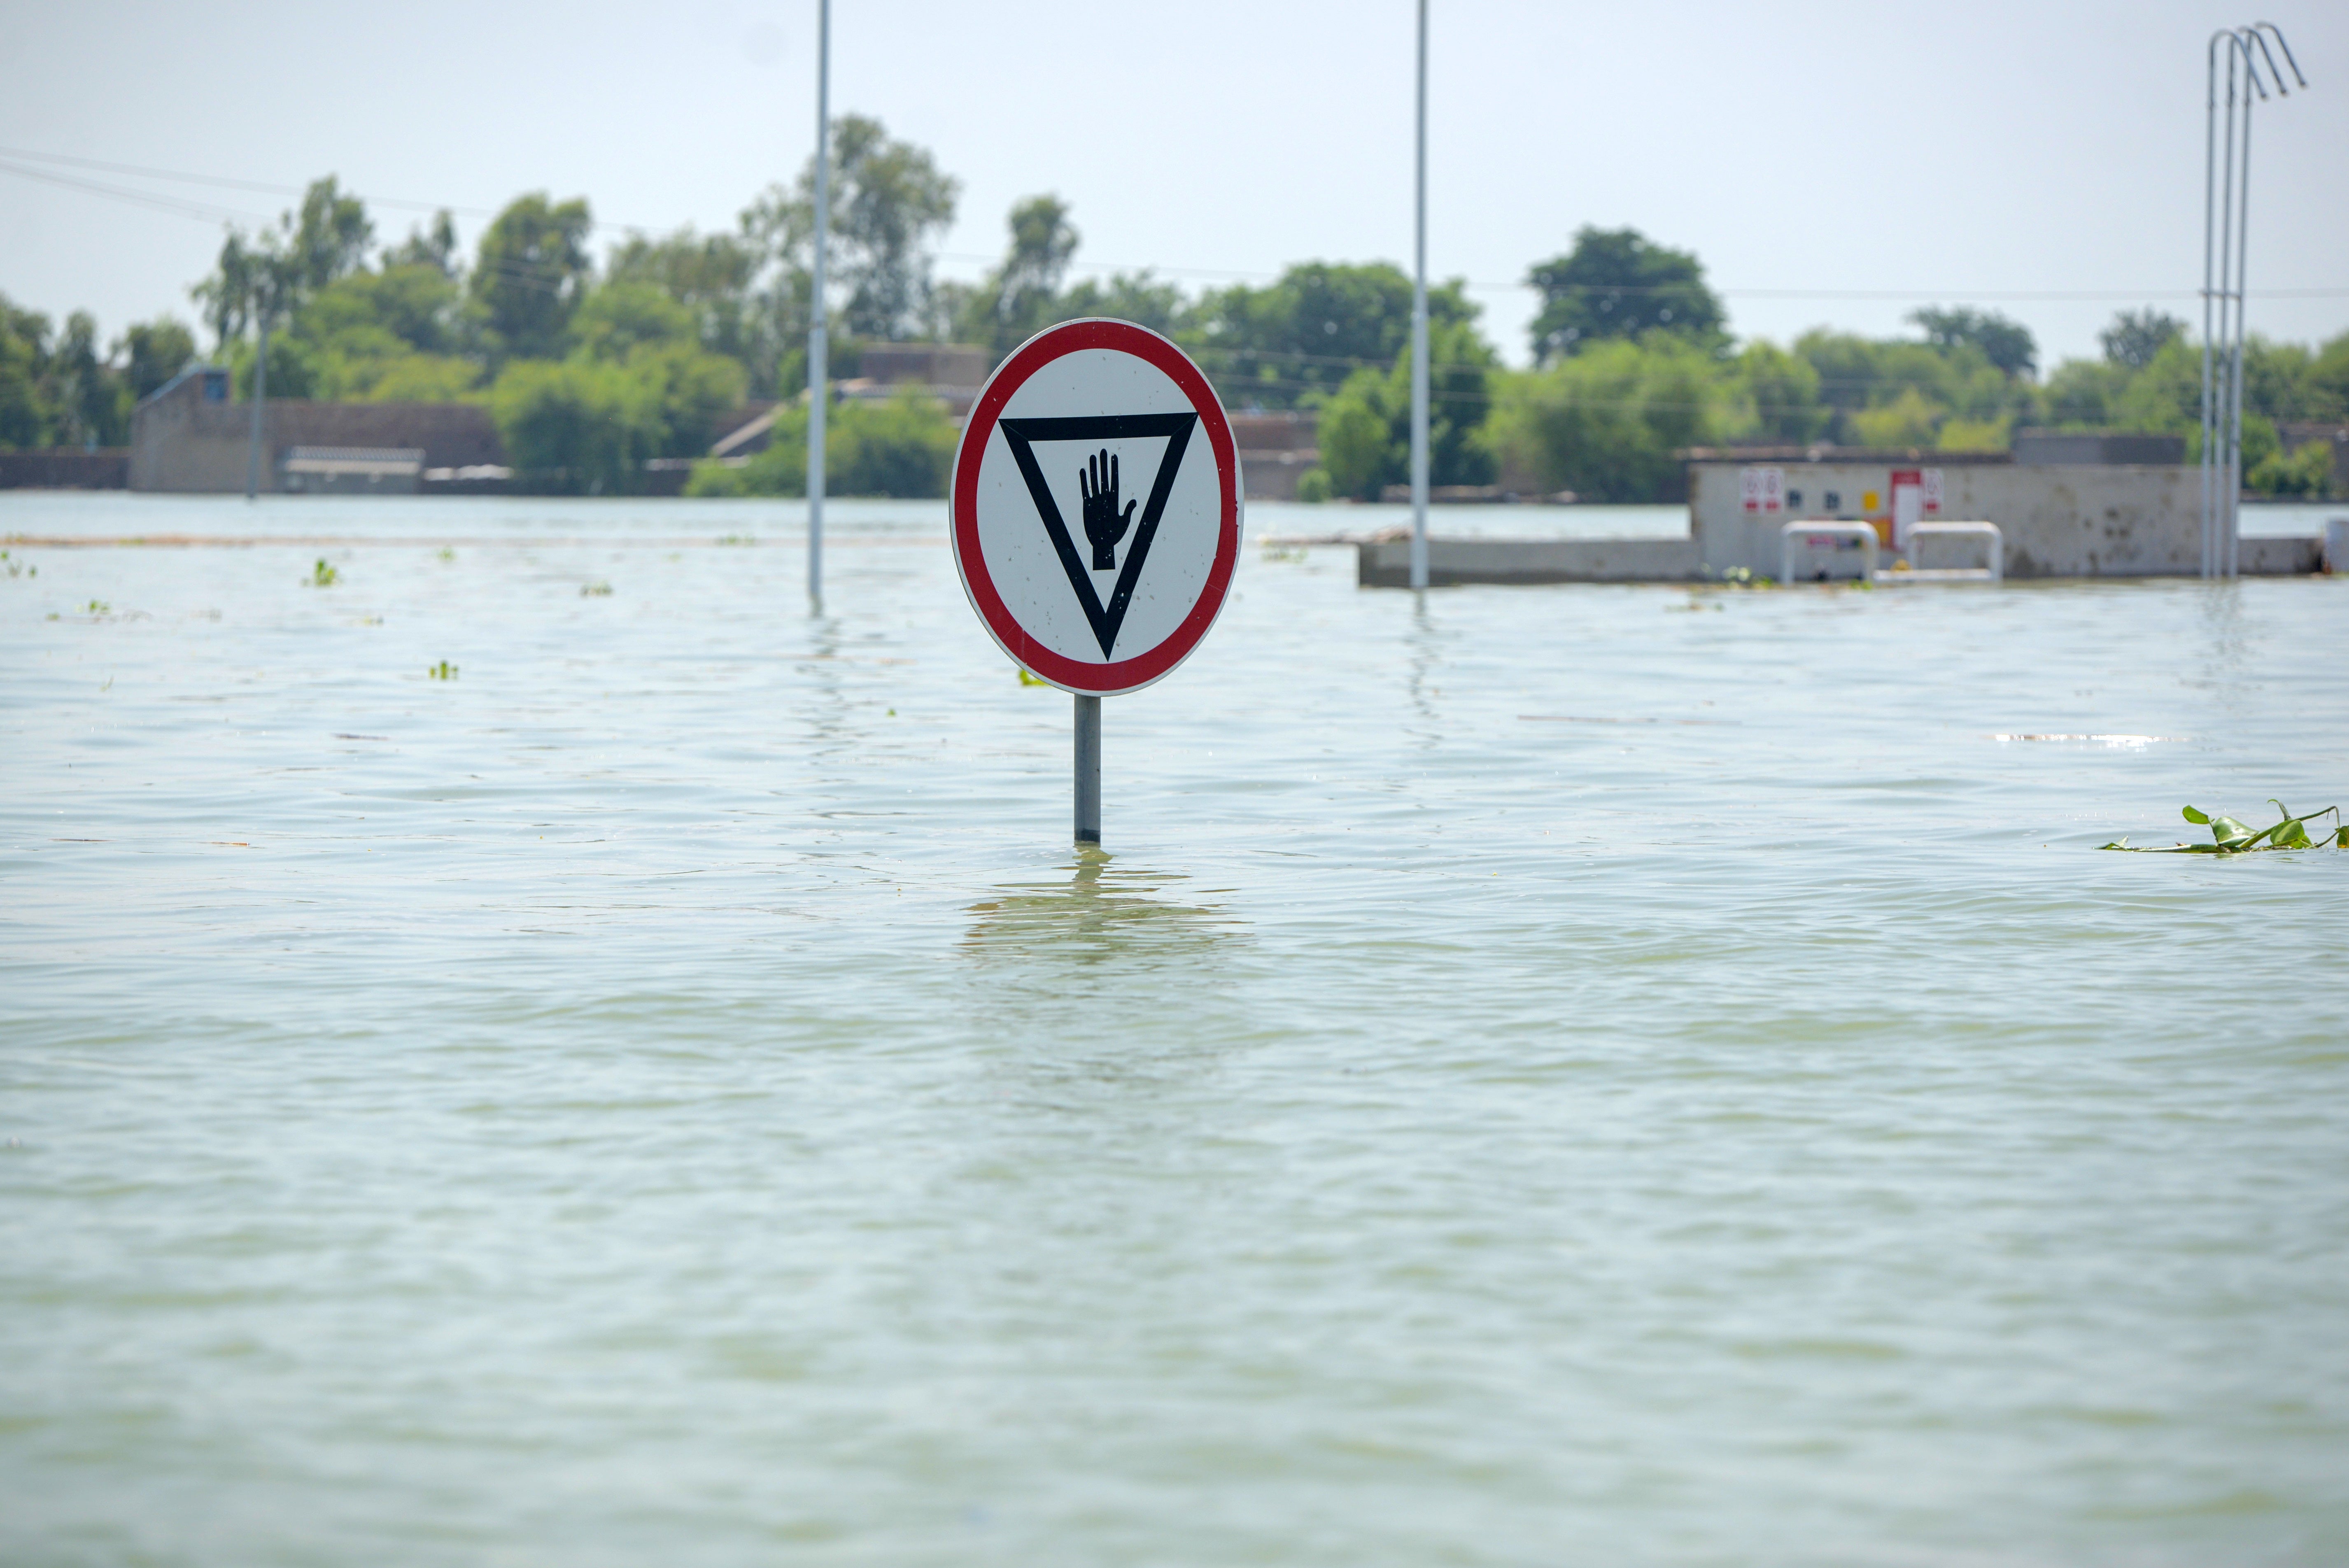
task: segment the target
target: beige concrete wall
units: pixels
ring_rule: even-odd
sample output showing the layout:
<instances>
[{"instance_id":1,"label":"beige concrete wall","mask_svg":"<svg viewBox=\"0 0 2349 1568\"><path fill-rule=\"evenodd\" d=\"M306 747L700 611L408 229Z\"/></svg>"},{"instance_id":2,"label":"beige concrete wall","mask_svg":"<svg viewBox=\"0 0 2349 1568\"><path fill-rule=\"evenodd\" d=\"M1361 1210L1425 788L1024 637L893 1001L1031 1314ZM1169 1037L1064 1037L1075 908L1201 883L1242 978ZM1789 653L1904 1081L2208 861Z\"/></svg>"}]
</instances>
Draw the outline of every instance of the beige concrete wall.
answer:
<instances>
[{"instance_id":1,"label":"beige concrete wall","mask_svg":"<svg viewBox=\"0 0 2349 1568\"><path fill-rule=\"evenodd\" d=\"M2006 574L2011 578L2195 575L2200 571L2200 479L2196 469L2134 466L2093 467L1953 463L1942 468L1943 501L1930 521L1991 521L2004 532ZM1709 575L1740 565L1763 575L1777 573L1783 522L1827 517L1889 520L1889 478L1894 467L1934 469L1930 456L1900 463L1786 462L1750 465L1732 461L1691 463L1691 530ZM1745 512L1740 475L1744 466L1778 466L1789 493L1800 491L1803 501L1775 514ZM2267 552L2246 552L2244 570L2267 560ZM1842 503L1831 511L1821 503L1831 490Z\"/></svg>"},{"instance_id":2,"label":"beige concrete wall","mask_svg":"<svg viewBox=\"0 0 2349 1568\"><path fill-rule=\"evenodd\" d=\"M503 464L508 459L487 409L470 404L335 403L270 399L264 411L262 490L278 490L277 462L289 447L421 448L426 468ZM246 480L252 418L250 403L204 402L199 377L191 377L168 391L143 401L134 412L129 483L133 490L219 493L243 492Z\"/></svg>"},{"instance_id":3,"label":"beige concrete wall","mask_svg":"<svg viewBox=\"0 0 2349 1568\"><path fill-rule=\"evenodd\" d=\"M1592 539L1530 540L1432 538L1428 541L1430 585L1535 584L1574 583L1663 583L1694 581L1701 576L1697 553L1690 541L1668 539ZM1407 539L1363 542L1358 545L1358 584L1366 587L1409 587L1410 542Z\"/></svg>"}]
</instances>

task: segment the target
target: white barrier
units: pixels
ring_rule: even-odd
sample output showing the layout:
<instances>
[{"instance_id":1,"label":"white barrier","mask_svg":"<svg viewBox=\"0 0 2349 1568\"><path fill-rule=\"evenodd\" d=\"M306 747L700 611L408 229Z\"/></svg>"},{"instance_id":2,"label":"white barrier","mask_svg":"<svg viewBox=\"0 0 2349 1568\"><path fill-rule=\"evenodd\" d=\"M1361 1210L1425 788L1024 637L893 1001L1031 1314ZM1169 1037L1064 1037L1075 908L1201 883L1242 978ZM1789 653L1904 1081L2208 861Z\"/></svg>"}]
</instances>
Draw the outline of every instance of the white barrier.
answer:
<instances>
[{"instance_id":1,"label":"white barrier","mask_svg":"<svg viewBox=\"0 0 2349 1568\"><path fill-rule=\"evenodd\" d=\"M1909 526L1908 548L1911 570L1896 574L1901 579L1914 580L2002 581L2003 535L1998 525L1986 521L1920 521ZM1986 564L1981 568L1921 568L1916 564L1922 553L1922 545L1929 539L1982 539L1986 544Z\"/></svg>"},{"instance_id":2,"label":"white barrier","mask_svg":"<svg viewBox=\"0 0 2349 1568\"><path fill-rule=\"evenodd\" d=\"M2331 574L2349 574L2349 519L2334 518L2326 521L2323 549L2323 570Z\"/></svg>"},{"instance_id":3,"label":"white barrier","mask_svg":"<svg viewBox=\"0 0 2349 1568\"><path fill-rule=\"evenodd\" d=\"M1875 576L1880 538L1871 523L1824 521L1787 522L1781 527L1780 583L1850 580L1867 583ZM1841 558L1855 548L1861 552L1860 560L1847 568ZM1806 558L1806 570L1798 573L1795 568L1798 543Z\"/></svg>"}]
</instances>

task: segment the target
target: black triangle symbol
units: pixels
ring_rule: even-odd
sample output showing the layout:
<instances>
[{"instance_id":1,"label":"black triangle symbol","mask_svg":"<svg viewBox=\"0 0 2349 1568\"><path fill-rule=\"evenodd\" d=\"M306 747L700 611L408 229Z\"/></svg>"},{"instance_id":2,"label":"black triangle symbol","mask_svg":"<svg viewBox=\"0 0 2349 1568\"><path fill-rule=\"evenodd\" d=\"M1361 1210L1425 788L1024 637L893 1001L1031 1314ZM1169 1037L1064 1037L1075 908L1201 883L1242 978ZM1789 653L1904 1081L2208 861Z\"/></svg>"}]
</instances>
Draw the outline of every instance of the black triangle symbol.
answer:
<instances>
[{"instance_id":1,"label":"black triangle symbol","mask_svg":"<svg viewBox=\"0 0 2349 1568\"><path fill-rule=\"evenodd\" d=\"M1198 416L1194 412L1067 418L1001 418L999 422L1081 606L1084 612L1105 660L1109 659ZM1030 446L1037 441L1092 441L1160 437L1169 439L1106 608L1099 602L1086 564L1079 553Z\"/></svg>"}]
</instances>

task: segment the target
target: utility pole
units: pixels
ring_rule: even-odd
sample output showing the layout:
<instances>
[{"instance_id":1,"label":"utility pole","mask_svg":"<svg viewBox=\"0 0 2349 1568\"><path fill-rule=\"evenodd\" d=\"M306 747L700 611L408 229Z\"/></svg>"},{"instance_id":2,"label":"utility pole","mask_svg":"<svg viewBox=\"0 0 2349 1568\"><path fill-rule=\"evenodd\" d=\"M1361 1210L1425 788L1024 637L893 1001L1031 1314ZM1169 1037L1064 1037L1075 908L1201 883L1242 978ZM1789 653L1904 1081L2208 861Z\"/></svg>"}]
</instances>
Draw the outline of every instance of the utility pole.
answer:
<instances>
[{"instance_id":1,"label":"utility pole","mask_svg":"<svg viewBox=\"0 0 2349 1568\"><path fill-rule=\"evenodd\" d=\"M262 302L258 314L258 350L256 357L248 460L247 500L251 502L256 500L260 483L264 438L264 427L266 395L266 361L269 325L269 300L266 284L256 297Z\"/></svg>"},{"instance_id":2,"label":"utility pole","mask_svg":"<svg viewBox=\"0 0 2349 1568\"><path fill-rule=\"evenodd\" d=\"M809 358L810 418L806 485L809 511L808 535L808 589L812 606L820 610L822 600L823 512L826 484L824 462L828 406L828 325L825 297L829 218L828 99L830 0L819 0L819 46L815 210Z\"/></svg>"},{"instance_id":3,"label":"utility pole","mask_svg":"<svg viewBox=\"0 0 2349 1568\"><path fill-rule=\"evenodd\" d=\"M1413 519L1410 559L1411 587L1423 591L1428 585L1427 512L1430 454L1429 444L1430 382L1426 249L1427 155L1426 150L1428 20L1429 0L1419 0L1417 43L1416 191L1415 271L1412 329L1413 355L1411 428L1411 485Z\"/></svg>"},{"instance_id":4,"label":"utility pole","mask_svg":"<svg viewBox=\"0 0 2349 1568\"><path fill-rule=\"evenodd\" d=\"M2230 578L2239 575L2242 413L2251 118L2255 102L2268 98L2271 80L2279 98L2291 92L2268 41L2271 36L2300 88L2308 86L2279 27L2263 22L2215 33L2209 43L2208 67L2200 455L2202 515L2201 573L2205 578ZM2224 130L2220 130L2222 68ZM2260 60L2266 63L2267 81L2261 78Z\"/></svg>"}]
</instances>

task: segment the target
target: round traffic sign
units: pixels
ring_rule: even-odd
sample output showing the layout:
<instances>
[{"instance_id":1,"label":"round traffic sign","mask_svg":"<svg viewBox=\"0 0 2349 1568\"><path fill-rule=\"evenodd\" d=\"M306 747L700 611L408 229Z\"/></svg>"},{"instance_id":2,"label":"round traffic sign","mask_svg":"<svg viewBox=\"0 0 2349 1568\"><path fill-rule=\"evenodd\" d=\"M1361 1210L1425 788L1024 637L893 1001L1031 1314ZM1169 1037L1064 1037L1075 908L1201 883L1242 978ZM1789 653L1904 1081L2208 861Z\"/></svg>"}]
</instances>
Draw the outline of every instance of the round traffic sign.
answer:
<instances>
[{"instance_id":1,"label":"round traffic sign","mask_svg":"<svg viewBox=\"0 0 2349 1568\"><path fill-rule=\"evenodd\" d=\"M1133 691L1164 676L1196 646L1222 609L1238 556L1241 480L1230 426L1211 387L1193 362L1168 339L1130 322L1090 318L1059 325L1027 341L994 372L974 407L957 450L951 503L955 557L967 594L991 635L1019 665L1067 691L1095 696Z\"/></svg>"}]
</instances>

